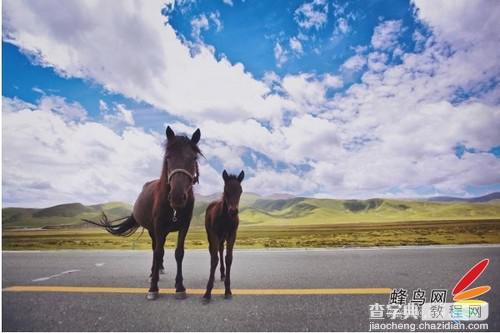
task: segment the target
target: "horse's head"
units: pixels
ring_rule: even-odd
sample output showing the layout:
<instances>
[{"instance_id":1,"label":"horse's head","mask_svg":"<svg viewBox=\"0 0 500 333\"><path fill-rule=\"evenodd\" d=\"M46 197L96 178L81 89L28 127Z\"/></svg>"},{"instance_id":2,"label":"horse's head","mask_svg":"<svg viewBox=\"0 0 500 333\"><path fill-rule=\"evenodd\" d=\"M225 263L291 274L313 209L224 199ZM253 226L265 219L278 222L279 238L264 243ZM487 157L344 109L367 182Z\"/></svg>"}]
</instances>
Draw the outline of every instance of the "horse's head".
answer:
<instances>
[{"instance_id":1,"label":"horse's head","mask_svg":"<svg viewBox=\"0 0 500 333\"><path fill-rule=\"evenodd\" d=\"M200 130L198 129L194 132L191 138L184 136L176 136L171 128L167 127L166 132L167 140L165 156L165 175L170 188L168 199L171 207L175 210L182 209L186 204L189 197L192 192L192 186L198 182L198 168L197 159L201 152L197 145L200 139Z\"/></svg>"},{"instance_id":2,"label":"horse's head","mask_svg":"<svg viewBox=\"0 0 500 333\"><path fill-rule=\"evenodd\" d=\"M224 202L228 209L228 211L231 216L235 216L238 214L238 210L240 198L242 191L241 183L244 178L244 171L241 171L238 176L234 175L230 175L229 176L225 169L222 174L224 182L224 191L223 198Z\"/></svg>"}]
</instances>

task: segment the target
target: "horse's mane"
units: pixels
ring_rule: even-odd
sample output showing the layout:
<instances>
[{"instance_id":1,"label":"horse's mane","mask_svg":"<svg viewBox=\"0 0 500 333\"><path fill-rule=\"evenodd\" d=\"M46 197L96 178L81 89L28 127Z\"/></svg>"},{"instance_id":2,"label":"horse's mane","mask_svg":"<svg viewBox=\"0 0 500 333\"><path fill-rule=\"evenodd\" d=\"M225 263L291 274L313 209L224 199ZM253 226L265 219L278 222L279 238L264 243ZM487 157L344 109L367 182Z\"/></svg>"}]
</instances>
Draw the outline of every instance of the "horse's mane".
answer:
<instances>
[{"instance_id":1,"label":"horse's mane","mask_svg":"<svg viewBox=\"0 0 500 333\"><path fill-rule=\"evenodd\" d=\"M228 174L227 179L228 180L238 180L238 176L234 174Z\"/></svg>"},{"instance_id":2,"label":"horse's mane","mask_svg":"<svg viewBox=\"0 0 500 333\"><path fill-rule=\"evenodd\" d=\"M165 144L165 152L175 150L183 146L188 145L199 155L203 156L203 155L198 145L192 142L191 139L184 135L180 135L182 136L176 136L174 140L167 140Z\"/></svg>"}]
</instances>

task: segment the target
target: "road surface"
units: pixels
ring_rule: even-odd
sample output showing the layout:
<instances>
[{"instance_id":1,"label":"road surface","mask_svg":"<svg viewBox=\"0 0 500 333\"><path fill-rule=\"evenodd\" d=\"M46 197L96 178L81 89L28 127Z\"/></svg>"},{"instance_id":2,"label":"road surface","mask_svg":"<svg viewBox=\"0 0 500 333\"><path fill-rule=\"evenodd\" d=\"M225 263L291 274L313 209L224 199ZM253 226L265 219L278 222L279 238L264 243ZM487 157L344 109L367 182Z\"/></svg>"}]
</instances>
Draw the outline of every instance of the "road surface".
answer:
<instances>
[{"instance_id":1,"label":"road surface","mask_svg":"<svg viewBox=\"0 0 500 333\"><path fill-rule=\"evenodd\" d=\"M379 248L252 250L235 251L232 274L233 299L227 301L220 295L214 295L211 304L203 305L200 299L209 274L209 251L194 250L186 251L184 263L184 283L189 292L186 300L176 300L171 292L174 284L175 262L173 251L167 250L165 256L167 273L161 276L160 287L164 290L157 301L147 301L145 297L152 255L151 251L71 251L3 252L2 321L4 331L182 331L186 330L221 331L350 331L369 330L370 314L369 305L374 303L387 304L391 288L404 288L410 291L420 288L426 290L428 299L431 289L447 289L450 302L450 292L458 280L470 267L483 258L490 258L490 265L474 285L490 284L493 290L480 298L489 302L489 330L500 330L500 301L498 283L500 279L500 245L443 246ZM223 282L217 281L214 288L223 289Z\"/></svg>"}]
</instances>

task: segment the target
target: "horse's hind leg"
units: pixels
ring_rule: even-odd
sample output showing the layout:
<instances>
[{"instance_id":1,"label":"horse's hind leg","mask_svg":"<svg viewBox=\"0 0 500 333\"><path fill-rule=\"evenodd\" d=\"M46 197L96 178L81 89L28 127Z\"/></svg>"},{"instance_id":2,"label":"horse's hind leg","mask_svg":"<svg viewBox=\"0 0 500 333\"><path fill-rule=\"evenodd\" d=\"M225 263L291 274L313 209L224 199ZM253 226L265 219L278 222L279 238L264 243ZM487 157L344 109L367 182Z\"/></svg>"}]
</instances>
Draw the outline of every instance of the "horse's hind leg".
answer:
<instances>
[{"instance_id":1,"label":"horse's hind leg","mask_svg":"<svg viewBox=\"0 0 500 333\"><path fill-rule=\"evenodd\" d=\"M224 281L225 277L225 268L223 259L224 245L224 241L221 241L219 247L219 255L220 265L221 281Z\"/></svg>"}]
</instances>

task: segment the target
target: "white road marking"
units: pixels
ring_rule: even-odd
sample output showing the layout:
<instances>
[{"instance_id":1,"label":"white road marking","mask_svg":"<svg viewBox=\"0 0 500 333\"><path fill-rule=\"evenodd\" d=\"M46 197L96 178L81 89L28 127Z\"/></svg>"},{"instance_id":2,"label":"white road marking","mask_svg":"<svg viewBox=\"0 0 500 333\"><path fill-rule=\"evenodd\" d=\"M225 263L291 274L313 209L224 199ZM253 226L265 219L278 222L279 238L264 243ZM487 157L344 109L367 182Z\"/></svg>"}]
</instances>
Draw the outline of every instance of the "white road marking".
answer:
<instances>
[{"instance_id":1,"label":"white road marking","mask_svg":"<svg viewBox=\"0 0 500 333\"><path fill-rule=\"evenodd\" d=\"M53 278L58 277L63 275L72 273L81 271L77 269L74 270L70 270L62 272L58 274L52 275L47 277L37 278L39 279L34 279L31 281L36 282L45 281L50 279Z\"/></svg>"},{"instance_id":2,"label":"white road marking","mask_svg":"<svg viewBox=\"0 0 500 333\"><path fill-rule=\"evenodd\" d=\"M104 265L104 263L96 263L95 266L100 267Z\"/></svg>"}]
</instances>

